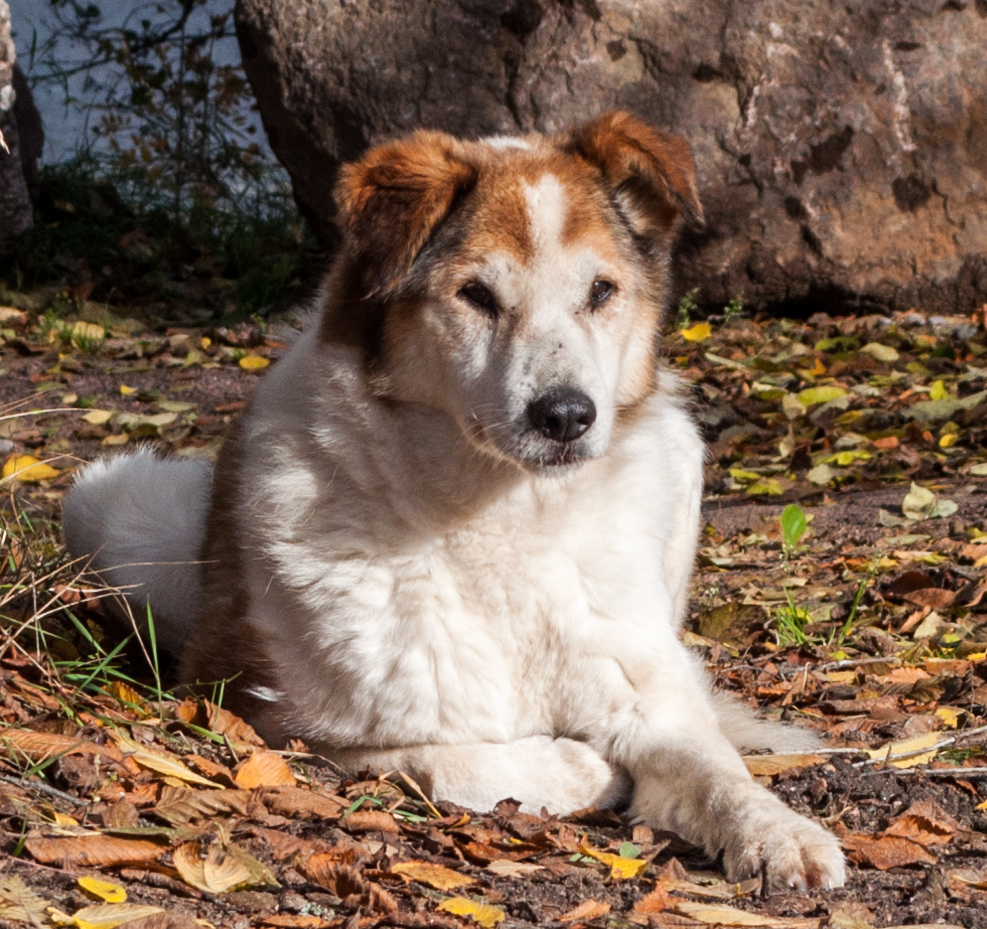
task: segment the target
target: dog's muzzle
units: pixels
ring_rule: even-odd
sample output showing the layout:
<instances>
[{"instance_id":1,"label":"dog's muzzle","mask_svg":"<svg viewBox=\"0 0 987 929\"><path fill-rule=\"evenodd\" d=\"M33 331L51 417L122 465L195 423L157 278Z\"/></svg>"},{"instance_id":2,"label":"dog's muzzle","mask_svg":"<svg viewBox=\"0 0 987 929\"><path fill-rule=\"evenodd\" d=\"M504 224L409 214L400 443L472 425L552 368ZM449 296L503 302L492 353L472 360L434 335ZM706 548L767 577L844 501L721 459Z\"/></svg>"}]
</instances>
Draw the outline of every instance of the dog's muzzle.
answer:
<instances>
[{"instance_id":1,"label":"dog's muzzle","mask_svg":"<svg viewBox=\"0 0 987 929\"><path fill-rule=\"evenodd\" d=\"M597 412L594 402L589 396L571 387L559 386L551 388L527 405L527 417L532 427L543 436L555 442L570 443L583 436L590 428L596 420Z\"/></svg>"}]
</instances>

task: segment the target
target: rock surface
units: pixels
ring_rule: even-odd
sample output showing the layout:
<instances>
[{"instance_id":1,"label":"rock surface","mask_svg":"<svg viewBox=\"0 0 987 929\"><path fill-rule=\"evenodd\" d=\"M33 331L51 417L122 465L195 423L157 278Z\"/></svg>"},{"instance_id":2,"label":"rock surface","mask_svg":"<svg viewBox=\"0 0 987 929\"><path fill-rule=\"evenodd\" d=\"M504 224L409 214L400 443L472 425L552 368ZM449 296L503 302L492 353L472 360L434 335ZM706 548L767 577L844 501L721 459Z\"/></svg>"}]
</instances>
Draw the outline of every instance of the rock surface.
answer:
<instances>
[{"instance_id":1,"label":"rock surface","mask_svg":"<svg viewBox=\"0 0 987 929\"><path fill-rule=\"evenodd\" d=\"M15 82L16 56L11 34L11 18L8 2L0 0L0 131L6 147L0 144L0 245L32 228L33 214L27 179L25 175L25 162L30 163L30 158L22 158L18 125L17 100L19 91L27 88L22 75L17 74Z\"/></svg>"},{"instance_id":2,"label":"rock surface","mask_svg":"<svg viewBox=\"0 0 987 929\"><path fill-rule=\"evenodd\" d=\"M332 186L339 164L358 155L368 144L423 126L468 135L535 130L553 131L610 107L625 108L690 140L699 165L708 228L685 241L678 255L680 287L701 287L700 302L716 307L741 292L748 304L792 312L876 305L944 312L969 311L987 297L987 0L824 0L697 3L686 0L429 0L237 0L236 17L244 62L275 152L291 173L298 202L331 246Z\"/></svg>"}]
</instances>

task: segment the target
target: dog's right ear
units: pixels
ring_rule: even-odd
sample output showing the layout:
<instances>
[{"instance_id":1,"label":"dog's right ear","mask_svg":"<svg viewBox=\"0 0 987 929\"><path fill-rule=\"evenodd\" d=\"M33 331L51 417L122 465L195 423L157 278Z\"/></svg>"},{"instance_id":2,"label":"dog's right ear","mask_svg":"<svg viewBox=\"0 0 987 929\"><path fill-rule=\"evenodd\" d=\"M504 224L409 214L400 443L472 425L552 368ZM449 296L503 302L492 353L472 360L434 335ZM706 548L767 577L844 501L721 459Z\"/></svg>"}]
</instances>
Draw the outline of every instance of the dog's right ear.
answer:
<instances>
[{"instance_id":1,"label":"dog's right ear","mask_svg":"<svg viewBox=\"0 0 987 929\"><path fill-rule=\"evenodd\" d=\"M343 167L336 191L338 215L350 253L360 267L365 289L363 296L386 293L408 269L437 226L450 211L457 196L475 184L477 171L462 158L462 148L456 139L442 133L421 131L407 138L371 149L357 162Z\"/></svg>"}]
</instances>

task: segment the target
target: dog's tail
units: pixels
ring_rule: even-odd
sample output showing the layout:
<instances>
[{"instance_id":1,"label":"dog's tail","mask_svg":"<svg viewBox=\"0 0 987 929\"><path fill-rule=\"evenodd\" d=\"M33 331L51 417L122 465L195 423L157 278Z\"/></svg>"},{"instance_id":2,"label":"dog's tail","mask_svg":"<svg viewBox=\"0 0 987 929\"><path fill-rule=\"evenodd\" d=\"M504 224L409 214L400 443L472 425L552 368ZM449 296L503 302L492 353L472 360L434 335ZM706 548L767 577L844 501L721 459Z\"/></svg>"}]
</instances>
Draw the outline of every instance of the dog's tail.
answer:
<instances>
[{"instance_id":1,"label":"dog's tail","mask_svg":"<svg viewBox=\"0 0 987 929\"><path fill-rule=\"evenodd\" d=\"M811 731L763 718L733 695L724 691L713 691L712 698L720 728L737 750L742 753L768 749L776 753L796 753L810 751L821 744L821 740Z\"/></svg>"},{"instance_id":2,"label":"dog's tail","mask_svg":"<svg viewBox=\"0 0 987 929\"><path fill-rule=\"evenodd\" d=\"M148 631L147 613L149 604L158 648L177 655L194 623L201 603L202 567L199 558L204 538L212 479L212 465L204 461L161 458L147 448L97 461L82 470L66 497L63 512L64 539L71 555L89 565L109 587L119 590L142 634Z\"/></svg>"}]
</instances>

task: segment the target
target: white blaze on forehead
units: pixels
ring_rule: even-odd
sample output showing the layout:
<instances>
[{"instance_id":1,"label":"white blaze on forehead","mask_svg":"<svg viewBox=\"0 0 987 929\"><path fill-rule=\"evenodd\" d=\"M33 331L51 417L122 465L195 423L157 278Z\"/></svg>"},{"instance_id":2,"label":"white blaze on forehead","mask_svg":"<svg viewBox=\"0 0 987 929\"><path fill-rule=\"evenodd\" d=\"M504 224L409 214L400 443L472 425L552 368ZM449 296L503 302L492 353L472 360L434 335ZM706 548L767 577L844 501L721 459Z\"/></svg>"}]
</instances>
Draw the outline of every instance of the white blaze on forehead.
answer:
<instances>
[{"instance_id":1,"label":"white blaze on forehead","mask_svg":"<svg viewBox=\"0 0 987 929\"><path fill-rule=\"evenodd\" d=\"M535 184L523 184L523 190L528 210L529 226L533 242L537 251L555 246L560 242L563 228L567 213L567 198L562 184L554 175L547 173L540 177Z\"/></svg>"},{"instance_id":2,"label":"white blaze on forehead","mask_svg":"<svg viewBox=\"0 0 987 929\"><path fill-rule=\"evenodd\" d=\"M517 149L524 150L531 150L532 146L530 142L524 138L508 136L492 136L479 140L497 150Z\"/></svg>"}]
</instances>

